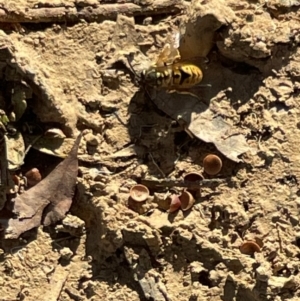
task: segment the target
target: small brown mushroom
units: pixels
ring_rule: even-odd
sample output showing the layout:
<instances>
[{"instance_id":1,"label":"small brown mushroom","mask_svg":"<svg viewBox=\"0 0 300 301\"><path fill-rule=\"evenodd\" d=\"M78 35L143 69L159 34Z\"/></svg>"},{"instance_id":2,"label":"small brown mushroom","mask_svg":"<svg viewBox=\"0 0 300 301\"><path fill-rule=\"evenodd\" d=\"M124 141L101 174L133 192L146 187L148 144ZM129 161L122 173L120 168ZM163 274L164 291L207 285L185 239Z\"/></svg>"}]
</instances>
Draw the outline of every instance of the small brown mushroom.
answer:
<instances>
[{"instance_id":1,"label":"small brown mushroom","mask_svg":"<svg viewBox=\"0 0 300 301\"><path fill-rule=\"evenodd\" d=\"M260 252L261 251L260 247L256 242L252 241L245 241L240 247L241 254L242 253L248 255L252 255L256 252Z\"/></svg>"},{"instance_id":2,"label":"small brown mushroom","mask_svg":"<svg viewBox=\"0 0 300 301\"><path fill-rule=\"evenodd\" d=\"M130 192L130 196L134 201L138 202L142 202L146 200L149 196L149 190L146 186L139 184L138 184L131 187Z\"/></svg>"},{"instance_id":3,"label":"small brown mushroom","mask_svg":"<svg viewBox=\"0 0 300 301\"><path fill-rule=\"evenodd\" d=\"M37 168L33 168L31 169L25 173L25 176L27 180L27 184L30 186L33 186L40 182L42 179L42 177L38 169Z\"/></svg>"},{"instance_id":4,"label":"small brown mushroom","mask_svg":"<svg viewBox=\"0 0 300 301\"><path fill-rule=\"evenodd\" d=\"M193 172L186 174L184 177L184 183L187 184L187 190L192 193L195 198L198 198L196 197L200 196L200 183L203 179L203 177L201 174L194 172Z\"/></svg>"},{"instance_id":5,"label":"small brown mushroom","mask_svg":"<svg viewBox=\"0 0 300 301\"><path fill-rule=\"evenodd\" d=\"M170 196L171 200L170 206L168 212L171 213L172 213L178 210L181 206L181 202L178 196L174 194Z\"/></svg>"},{"instance_id":6,"label":"small brown mushroom","mask_svg":"<svg viewBox=\"0 0 300 301\"><path fill-rule=\"evenodd\" d=\"M206 156L203 161L203 165L205 172L209 175L215 175L219 173L222 167L222 161L218 156L213 154L210 154Z\"/></svg>"},{"instance_id":7,"label":"small brown mushroom","mask_svg":"<svg viewBox=\"0 0 300 301\"><path fill-rule=\"evenodd\" d=\"M186 174L184 177L184 182L201 182L199 181L203 180L203 176L201 174L194 172L193 172Z\"/></svg>"},{"instance_id":8,"label":"small brown mushroom","mask_svg":"<svg viewBox=\"0 0 300 301\"><path fill-rule=\"evenodd\" d=\"M188 210L194 205L195 201L195 200L192 194L186 190L185 189L179 197L181 204L181 208L183 211L187 211Z\"/></svg>"}]
</instances>

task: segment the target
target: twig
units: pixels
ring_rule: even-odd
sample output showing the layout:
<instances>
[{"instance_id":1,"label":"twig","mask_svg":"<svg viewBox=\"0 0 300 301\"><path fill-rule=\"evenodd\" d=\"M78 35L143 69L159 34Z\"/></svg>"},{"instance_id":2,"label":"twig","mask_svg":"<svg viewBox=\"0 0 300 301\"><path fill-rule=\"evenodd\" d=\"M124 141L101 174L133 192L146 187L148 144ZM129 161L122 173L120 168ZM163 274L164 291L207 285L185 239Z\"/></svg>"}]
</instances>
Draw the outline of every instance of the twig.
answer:
<instances>
[{"instance_id":1,"label":"twig","mask_svg":"<svg viewBox=\"0 0 300 301\"><path fill-rule=\"evenodd\" d=\"M280 248L280 252L283 253L282 239L281 239L279 226L277 222L276 224L276 228L278 237L279 246Z\"/></svg>"},{"instance_id":2,"label":"twig","mask_svg":"<svg viewBox=\"0 0 300 301\"><path fill-rule=\"evenodd\" d=\"M150 157L151 158L153 163L159 171L163 177L164 179L166 177L164 173L160 168L156 162L155 161L151 153L149 153Z\"/></svg>"},{"instance_id":3,"label":"twig","mask_svg":"<svg viewBox=\"0 0 300 301\"><path fill-rule=\"evenodd\" d=\"M65 268L61 266L57 266L51 278L49 286L45 292L43 301L55 301L59 300L59 298L60 294L70 272L65 269Z\"/></svg>"},{"instance_id":4,"label":"twig","mask_svg":"<svg viewBox=\"0 0 300 301\"><path fill-rule=\"evenodd\" d=\"M27 147L25 151L22 159L24 163L24 160L29 151L34 144L42 137L44 136L42 135L40 135L36 137Z\"/></svg>"},{"instance_id":5,"label":"twig","mask_svg":"<svg viewBox=\"0 0 300 301\"><path fill-rule=\"evenodd\" d=\"M181 187L195 188L199 188L203 186L214 184L220 184L225 182L227 180L221 179L204 179L200 181L191 182L187 181L177 180L167 180L169 179L161 180L154 180L142 179L140 183L148 187L174 187L174 186Z\"/></svg>"},{"instance_id":6,"label":"twig","mask_svg":"<svg viewBox=\"0 0 300 301\"><path fill-rule=\"evenodd\" d=\"M152 5L144 6L140 6L133 3L101 4L96 7L88 6L83 8L71 7L50 7L34 8L36 9L29 8L24 11L11 11L4 7L0 9L0 22L5 23L42 23L65 22L76 22L83 19L89 22L101 22L108 19L115 20L118 14L124 14L134 16L144 16L164 14L166 13L171 14L178 14L184 7L183 2L178 0L155 0Z\"/></svg>"},{"instance_id":7,"label":"twig","mask_svg":"<svg viewBox=\"0 0 300 301\"><path fill-rule=\"evenodd\" d=\"M112 112L112 113L123 126L127 127L127 125L120 117L117 113L118 112Z\"/></svg>"},{"instance_id":8,"label":"twig","mask_svg":"<svg viewBox=\"0 0 300 301\"><path fill-rule=\"evenodd\" d=\"M181 156L180 151L186 144L190 142L190 140L185 141L178 149L176 153L177 155L176 161L175 159L174 164L178 164L177 163L179 160Z\"/></svg>"}]
</instances>

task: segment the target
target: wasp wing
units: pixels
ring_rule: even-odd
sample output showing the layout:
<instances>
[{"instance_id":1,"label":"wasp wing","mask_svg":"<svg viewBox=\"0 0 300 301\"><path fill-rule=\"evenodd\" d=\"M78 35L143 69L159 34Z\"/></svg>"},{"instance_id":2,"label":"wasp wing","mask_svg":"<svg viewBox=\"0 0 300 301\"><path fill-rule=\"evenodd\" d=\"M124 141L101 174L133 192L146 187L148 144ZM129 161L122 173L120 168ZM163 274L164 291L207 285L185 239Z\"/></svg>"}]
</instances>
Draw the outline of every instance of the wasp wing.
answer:
<instances>
[{"instance_id":1,"label":"wasp wing","mask_svg":"<svg viewBox=\"0 0 300 301\"><path fill-rule=\"evenodd\" d=\"M166 43L162 50L158 56L156 62L156 66L160 67L161 66L170 65L180 60L181 57L178 49L180 44L180 33L178 30L174 30L167 38Z\"/></svg>"}]
</instances>

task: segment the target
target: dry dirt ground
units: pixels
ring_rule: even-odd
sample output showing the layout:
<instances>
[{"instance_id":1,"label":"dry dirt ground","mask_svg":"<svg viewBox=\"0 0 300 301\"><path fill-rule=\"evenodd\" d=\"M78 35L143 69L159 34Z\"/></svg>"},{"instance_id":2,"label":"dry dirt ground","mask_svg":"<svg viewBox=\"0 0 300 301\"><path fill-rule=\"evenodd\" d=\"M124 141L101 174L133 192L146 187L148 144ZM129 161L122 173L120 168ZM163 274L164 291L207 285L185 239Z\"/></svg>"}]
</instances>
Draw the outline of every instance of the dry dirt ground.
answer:
<instances>
[{"instance_id":1,"label":"dry dirt ground","mask_svg":"<svg viewBox=\"0 0 300 301\"><path fill-rule=\"evenodd\" d=\"M59 224L30 230L17 239L1 239L0 301L25 300L51 301L78 300L232 301L300 300L300 228L299 223L300 183L300 83L300 2L291 0L226 1L222 0L185 1L139 1L118 1L119 8L111 1L84 0L56 1L13 1L1 2L1 69L8 63L3 50L7 44L14 54L8 65L22 77L1 76L1 90L5 90L8 81L27 83L33 93L27 99L30 117L46 127L58 127L70 138L76 137L80 131L84 131L77 188L70 214ZM121 51L132 48L153 59L165 43L166 34L179 24L187 25L180 49L183 58L207 57L199 63L205 77L197 95L204 108L232 125L232 135L241 134L249 147L235 162L222 153L211 143L206 143L188 134L179 117L189 124L192 118L185 116L185 98L177 94L170 106L176 108L175 119L160 103L160 97L148 100L143 90L134 84L134 75L127 66ZM207 153L216 153L223 159L223 168L215 178L222 180L204 184L193 208L186 212L167 213L162 203L167 187L150 187L150 197L142 208L128 207L129 188L147 178L180 180L187 172L196 171L204 174L202 160ZM43 176L56 166L56 158L31 150L25 158L24 170L29 166L39 167ZM253 240L262 245L261 252L248 255L240 253L240 245L247 240ZM124 15L135 16L134 22L124 18L124 24L115 25L118 8ZM59 16L61 10L83 12L77 19ZM210 121L206 120L200 128L208 131ZM94 11L97 17L83 17ZM143 63L137 56L136 66Z\"/></svg>"}]
</instances>

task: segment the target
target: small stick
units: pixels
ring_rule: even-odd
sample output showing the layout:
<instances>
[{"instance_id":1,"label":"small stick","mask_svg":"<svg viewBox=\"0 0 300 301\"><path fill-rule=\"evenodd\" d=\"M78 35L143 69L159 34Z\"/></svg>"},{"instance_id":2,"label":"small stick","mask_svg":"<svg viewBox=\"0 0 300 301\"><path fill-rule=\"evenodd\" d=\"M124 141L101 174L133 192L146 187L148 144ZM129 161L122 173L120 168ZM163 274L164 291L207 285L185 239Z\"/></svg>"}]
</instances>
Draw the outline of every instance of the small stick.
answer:
<instances>
[{"instance_id":1,"label":"small stick","mask_svg":"<svg viewBox=\"0 0 300 301\"><path fill-rule=\"evenodd\" d=\"M164 179L166 177L164 173L160 168L156 162L155 161L151 153L149 153L150 157L151 158L153 163L159 171L163 177Z\"/></svg>"},{"instance_id":2,"label":"small stick","mask_svg":"<svg viewBox=\"0 0 300 301\"><path fill-rule=\"evenodd\" d=\"M24 160L29 151L34 144L42 137L44 136L42 135L40 135L36 137L27 147L25 151L22 159L24 163Z\"/></svg>"},{"instance_id":3,"label":"small stick","mask_svg":"<svg viewBox=\"0 0 300 301\"><path fill-rule=\"evenodd\" d=\"M280 248L280 252L283 253L282 239L281 239L279 226L277 222L276 224L276 228L278 237L279 246Z\"/></svg>"},{"instance_id":4,"label":"small stick","mask_svg":"<svg viewBox=\"0 0 300 301\"><path fill-rule=\"evenodd\" d=\"M82 19L83 19L89 22L102 22L105 20L116 20L118 14L122 14L134 16L147 16L165 14L178 14L185 6L177 0L157 0L152 2L152 4L147 6L140 6L133 3L102 4L95 7L89 6L82 8L73 7L69 8L64 6L60 7L49 7L35 8L33 9L29 8L25 11L21 10L15 10L11 11L7 8L3 6L0 10L0 23L43 23L66 22L77 22Z\"/></svg>"},{"instance_id":5,"label":"small stick","mask_svg":"<svg viewBox=\"0 0 300 301\"><path fill-rule=\"evenodd\" d=\"M173 186L182 187L195 188L199 188L202 186L204 186L212 184L218 184L225 183L225 179L204 179L200 181L191 182L187 181L177 180L167 180L169 179L163 180L154 180L142 179L140 183L148 187L175 187Z\"/></svg>"},{"instance_id":6,"label":"small stick","mask_svg":"<svg viewBox=\"0 0 300 301\"><path fill-rule=\"evenodd\" d=\"M65 268L58 265L55 270L51 278L50 283L45 292L43 300L46 301L55 301L59 300L59 297L61 293L63 287L68 277L69 273L69 271Z\"/></svg>"}]
</instances>

